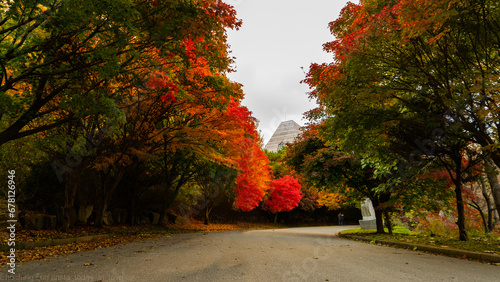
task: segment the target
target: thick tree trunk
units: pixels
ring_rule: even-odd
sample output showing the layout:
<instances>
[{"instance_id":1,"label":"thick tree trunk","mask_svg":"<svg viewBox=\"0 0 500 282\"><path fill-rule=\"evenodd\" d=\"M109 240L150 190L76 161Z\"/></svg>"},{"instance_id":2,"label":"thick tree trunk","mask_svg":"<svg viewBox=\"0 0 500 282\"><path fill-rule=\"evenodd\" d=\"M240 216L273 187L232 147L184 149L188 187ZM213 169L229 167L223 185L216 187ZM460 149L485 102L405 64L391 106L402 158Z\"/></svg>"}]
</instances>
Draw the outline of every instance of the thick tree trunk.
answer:
<instances>
[{"instance_id":1,"label":"thick tree trunk","mask_svg":"<svg viewBox=\"0 0 500 282\"><path fill-rule=\"evenodd\" d=\"M103 194L101 198L98 202L96 213L95 225L98 227L102 227L103 223L103 219L108 207L110 201L117 187L123 176L125 171L125 167L120 167L114 174L108 173L105 178L102 182L103 187L102 188Z\"/></svg>"},{"instance_id":2,"label":"thick tree trunk","mask_svg":"<svg viewBox=\"0 0 500 282\"><path fill-rule=\"evenodd\" d=\"M383 234L385 233L383 223L383 211L377 208L379 206L375 207L376 225L377 229L377 233L379 234Z\"/></svg>"},{"instance_id":3,"label":"thick tree trunk","mask_svg":"<svg viewBox=\"0 0 500 282\"><path fill-rule=\"evenodd\" d=\"M99 203L97 207L96 213L95 226L100 227L104 226L103 225L103 223L104 215L107 209L108 204L107 202L109 201L102 199Z\"/></svg>"},{"instance_id":4,"label":"thick tree trunk","mask_svg":"<svg viewBox=\"0 0 500 282\"><path fill-rule=\"evenodd\" d=\"M384 213L385 218L386 222L386 225L388 229L388 232L391 236L393 234L393 230L392 223L390 219L390 214L388 210L385 210Z\"/></svg>"},{"instance_id":5,"label":"thick tree trunk","mask_svg":"<svg viewBox=\"0 0 500 282\"><path fill-rule=\"evenodd\" d=\"M465 225L465 218L464 205L462 191L462 184L461 159L455 162L456 167L455 192L457 208L458 216L456 223L459 229L459 237L460 241L467 241L468 239L467 233Z\"/></svg>"},{"instance_id":6,"label":"thick tree trunk","mask_svg":"<svg viewBox=\"0 0 500 282\"><path fill-rule=\"evenodd\" d=\"M497 213L500 217L500 184L498 178L498 173L499 171L497 166L492 160L488 159L484 161L484 166L488 181L490 185L492 192L493 199L495 203Z\"/></svg>"},{"instance_id":7,"label":"thick tree trunk","mask_svg":"<svg viewBox=\"0 0 500 282\"><path fill-rule=\"evenodd\" d=\"M163 222L167 216L168 211L177 196L179 191L176 191L176 193L174 193L174 197L167 198L164 203L162 208L162 212L160 214L159 225L162 225Z\"/></svg>"},{"instance_id":8,"label":"thick tree trunk","mask_svg":"<svg viewBox=\"0 0 500 282\"><path fill-rule=\"evenodd\" d=\"M180 192L181 185L179 183L173 192L171 192L170 188L167 188L167 192L164 194L166 195L164 203L162 207L162 211L160 214L160 218L158 224L162 225L164 220L167 216L168 211Z\"/></svg>"},{"instance_id":9,"label":"thick tree trunk","mask_svg":"<svg viewBox=\"0 0 500 282\"><path fill-rule=\"evenodd\" d=\"M380 204L380 199L376 197L370 197L370 199L372 202L373 207L375 212L376 222L377 233L380 234L384 234L385 232L383 222L383 209L381 209Z\"/></svg>"},{"instance_id":10,"label":"thick tree trunk","mask_svg":"<svg viewBox=\"0 0 500 282\"><path fill-rule=\"evenodd\" d=\"M457 208L458 216L457 221L456 223L459 229L459 239L462 241L466 241L469 239L468 238L465 226L465 219L464 206L462 194L461 184L457 184L459 185L456 185L455 192L457 204Z\"/></svg>"}]
</instances>

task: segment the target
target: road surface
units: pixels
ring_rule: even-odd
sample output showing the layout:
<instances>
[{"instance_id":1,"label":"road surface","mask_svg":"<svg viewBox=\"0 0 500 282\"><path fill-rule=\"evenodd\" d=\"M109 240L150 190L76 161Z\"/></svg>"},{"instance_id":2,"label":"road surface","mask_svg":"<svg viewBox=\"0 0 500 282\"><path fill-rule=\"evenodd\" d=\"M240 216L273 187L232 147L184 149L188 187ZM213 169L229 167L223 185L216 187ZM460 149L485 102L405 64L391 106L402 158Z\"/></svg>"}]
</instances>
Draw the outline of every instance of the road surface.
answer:
<instances>
[{"instance_id":1,"label":"road surface","mask_svg":"<svg viewBox=\"0 0 500 282\"><path fill-rule=\"evenodd\" d=\"M168 236L129 243L106 249L102 249L55 258L48 261L38 261L26 263L17 267L16 271L22 280L50 281L258 281L262 282L267 281L500 281L500 266L486 264L453 258L351 241L332 236L341 230L350 227L309 227L245 232L235 231L219 233L199 233Z\"/></svg>"}]
</instances>

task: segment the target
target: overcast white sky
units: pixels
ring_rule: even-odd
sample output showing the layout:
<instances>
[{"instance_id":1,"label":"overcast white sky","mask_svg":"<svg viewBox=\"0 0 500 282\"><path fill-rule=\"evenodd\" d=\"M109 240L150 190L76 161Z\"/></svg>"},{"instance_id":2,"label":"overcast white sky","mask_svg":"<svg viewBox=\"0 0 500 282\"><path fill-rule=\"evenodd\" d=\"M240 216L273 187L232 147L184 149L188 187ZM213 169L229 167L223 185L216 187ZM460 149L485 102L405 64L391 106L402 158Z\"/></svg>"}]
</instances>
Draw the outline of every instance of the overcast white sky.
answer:
<instances>
[{"instance_id":1,"label":"overcast white sky","mask_svg":"<svg viewBox=\"0 0 500 282\"><path fill-rule=\"evenodd\" d=\"M243 88L246 97L243 102L260 122L259 127L265 142L269 140L281 121L293 119L302 126L307 122L303 118L303 113L315 107L315 101L310 102L306 94L310 90L307 86L299 82L306 77L303 71L307 72L311 63L315 62L319 63L332 61L332 56L321 49L323 44L334 39L328 28L328 23L336 19L339 15L340 11L348 1L342 0L230 0L224 1L234 6L243 24L239 31L229 31L228 38L232 52L232 56L236 57L236 66L237 72L229 74L229 79L243 84ZM359 3L354 0L350 2Z\"/></svg>"}]
</instances>

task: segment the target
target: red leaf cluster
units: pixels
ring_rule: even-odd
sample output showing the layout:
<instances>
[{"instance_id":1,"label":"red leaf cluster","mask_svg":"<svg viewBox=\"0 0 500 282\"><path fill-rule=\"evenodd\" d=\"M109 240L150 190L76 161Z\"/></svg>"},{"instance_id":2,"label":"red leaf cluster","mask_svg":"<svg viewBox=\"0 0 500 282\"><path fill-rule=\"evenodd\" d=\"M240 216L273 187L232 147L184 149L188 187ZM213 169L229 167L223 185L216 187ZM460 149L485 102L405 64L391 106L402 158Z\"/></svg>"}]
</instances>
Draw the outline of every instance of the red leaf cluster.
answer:
<instances>
[{"instance_id":1,"label":"red leaf cluster","mask_svg":"<svg viewBox=\"0 0 500 282\"><path fill-rule=\"evenodd\" d=\"M168 101L176 102L175 94L179 93L179 88L177 84L173 82L171 78L161 73L155 73L149 78L146 84L146 87L156 90L161 90L165 91L161 97L162 102L170 102Z\"/></svg>"},{"instance_id":2,"label":"red leaf cluster","mask_svg":"<svg viewBox=\"0 0 500 282\"><path fill-rule=\"evenodd\" d=\"M292 176L286 175L284 177L277 179L273 180L270 185L272 190L270 197L266 202L267 206L269 207L270 211L274 213L279 212L285 212L290 211L296 207L297 207L303 195L301 192L301 186L296 178Z\"/></svg>"}]
</instances>

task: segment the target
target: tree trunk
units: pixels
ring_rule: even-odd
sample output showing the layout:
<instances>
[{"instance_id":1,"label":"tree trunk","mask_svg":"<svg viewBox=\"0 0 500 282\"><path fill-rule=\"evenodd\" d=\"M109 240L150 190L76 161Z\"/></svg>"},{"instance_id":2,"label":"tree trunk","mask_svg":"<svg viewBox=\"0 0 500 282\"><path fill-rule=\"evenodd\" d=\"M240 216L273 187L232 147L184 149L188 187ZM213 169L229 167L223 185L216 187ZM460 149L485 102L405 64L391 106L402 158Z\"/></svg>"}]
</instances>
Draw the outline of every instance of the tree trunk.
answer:
<instances>
[{"instance_id":1,"label":"tree trunk","mask_svg":"<svg viewBox=\"0 0 500 282\"><path fill-rule=\"evenodd\" d=\"M133 225L135 224L135 210L136 202L136 198L134 195L130 201L130 209L129 207L130 213L130 224Z\"/></svg>"},{"instance_id":2,"label":"tree trunk","mask_svg":"<svg viewBox=\"0 0 500 282\"><path fill-rule=\"evenodd\" d=\"M370 198L375 212L376 226L378 235L379 234L385 234L385 232L383 224L383 211L381 208L380 203L380 199L375 196L371 197Z\"/></svg>"},{"instance_id":3,"label":"tree trunk","mask_svg":"<svg viewBox=\"0 0 500 282\"><path fill-rule=\"evenodd\" d=\"M170 200L167 196L162 205L162 209L160 213L160 217L158 223L159 226L163 225L163 223L167 217L167 215L169 208L173 202L173 200Z\"/></svg>"},{"instance_id":4,"label":"tree trunk","mask_svg":"<svg viewBox=\"0 0 500 282\"><path fill-rule=\"evenodd\" d=\"M383 234L385 233L383 223L383 211L379 209L378 210L378 205L375 209L376 225L377 229L377 233L379 234Z\"/></svg>"},{"instance_id":5,"label":"tree trunk","mask_svg":"<svg viewBox=\"0 0 500 282\"><path fill-rule=\"evenodd\" d=\"M491 151L490 158L486 160L490 162L490 164L495 164L495 166L500 168L500 152L496 151L493 151L492 153ZM482 146L487 146L492 143L487 142L489 143L487 143Z\"/></svg>"},{"instance_id":6,"label":"tree trunk","mask_svg":"<svg viewBox=\"0 0 500 282\"><path fill-rule=\"evenodd\" d=\"M275 214L274 221L275 226L277 223L278 212L276 212Z\"/></svg>"},{"instance_id":7,"label":"tree trunk","mask_svg":"<svg viewBox=\"0 0 500 282\"><path fill-rule=\"evenodd\" d=\"M209 207L207 207L209 206L205 207L205 219L204 223L205 225L209 225L210 224L209 217Z\"/></svg>"},{"instance_id":8,"label":"tree trunk","mask_svg":"<svg viewBox=\"0 0 500 282\"><path fill-rule=\"evenodd\" d=\"M485 230L488 230L485 232L491 232L493 229L493 223L492 218L493 220L493 215L494 209L492 208L492 204L489 196L486 189L486 185L482 176L479 177L479 182L481 189L482 194L485 200L487 207L488 221Z\"/></svg>"},{"instance_id":9,"label":"tree trunk","mask_svg":"<svg viewBox=\"0 0 500 282\"><path fill-rule=\"evenodd\" d=\"M95 226L100 227L104 226L103 225L103 221L104 215L107 209L107 200L101 199L97 207L96 213Z\"/></svg>"},{"instance_id":10,"label":"tree trunk","mask_svg":"<svg viewBox=\"0 0 500 282\"><path fill-rule=\"evenodd\" d=\"M500 184L498 178L498 168L495 164L491 159L488 159L484 161L484 166L488 181L490 185L492 191L492 195L495 203L497 213L500 217Z\"/></svg>"},{"instance_id":11,"label":"tree trunk","mask_svg":"<svg viewBox=\"0 0 500 282\"><path fill-rule=\"evenodd\" d=\"M491 232L488 225L487 220L484 215L484 213L480 206L478 202L473 201L473 206L480 214L483 224L484 230L485 228L485 233L487 233Z\"/></svg>"},{"instance_id":12,"label":"tree trunk","mask_svg":"<svg viewBox=\"0 0 500 282\"><path fill-rule=\"evenodd\" d=\"M385 218L386 222L386 225L388 229L388 232L391 236L393 234L393 230L392 223L390 219L390 214L388 210L385 210L384 213Z\"/></svg>"},{"instance_id":13,"label":"tree trunk","mask_svg":"<svg viewBox=\"0 0 500 282\"><path fill-rule=\"evenodd\" d=\"M160 214L159 225L163 225L162 224L167 215L169 209L174 202L178 195L182 186L182 184L181 183L177 183L175 190L171 192L171 187L165 189L167 189L167 190L165 194L166 198L163 205L162 210ZM186 217L186 214L181 215Z\"/></svg>"},{"instance_id":14,"label":"tree trunk","mask_svg":"<svg viewBox=\"0 0 500 282\"><path fill-rule=\"evenodd\" d=\"M484 226L485 233L489 233L490 231L488 224L483 211L479 203L474 200L472 200L469 204L478 211L481 217L483 224L483 228ZM472 184L471 185L472 187Z\"/></svg>"},{"instance_id":15,"label":"tree trunk","mask_svg":"<svg viewBox=\"0 0 500 282\"><path fill-rule=\"evenodd\" d=\"M462 191L462 183L461 160L457 161L459 162L455 162L456 166L456 170L455 189L456 202L457 206L458 218L456 223L459 229L459 237L460 241L467 241L468 239L467 233L465 225L465 218L464 205Z\"/></svg>"},{"instance_id":16,"label":"tree trunk","mask_svg":"<svg viewBox=\"0 0 500 282\"><path fill-rule=\"evenodd\" d=\"M204 187L204 197L205 215L205 221L204 223L205 225L209 225L209 216L210 210L208 204L208 184L205 184Z\"/></svg>"},{"instance_id":17,"label":"tree trunk","mask_svg":"<svg viewBox=\"0 0 500 282\"><path fill-rule=\"evenodd\" d=\"M166 220L164 219L168 217L167 216L168 208L165 207L165 202L162 206L160 213L160 215L159 220L157 225L162 226L164 221Z\"/></svg>"},{"instance_id":18,"label":"tree trunk","mask_svg":"<svg viewBox=\"0 0 500 282\"><path fill-rule=\"evenodd\" d=\"M101 198L98 202L96 213L96 217L95 224L98 227L102 227L103 223L103 219L110 201L117 187L123 176L125 171L125 167L121 167L114 173L108 173L105 178L102 182L103 187L102 188L103 194Z\"/></svg>"},{"instance_id":19,"label":"tree trunk","mask_svg":"<svg viewBox=\"0 0 500 282\"><path fill-rule=\"evenodd\" d=\"M63 214L63 222L62 231L64 232L68 232L70 227L71 227L71 213L74 208L74 204L78 185L75 181L75 184L71 179L67 179L65 186L65 200Z\"/></svg>"}]
</instances>

